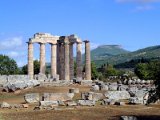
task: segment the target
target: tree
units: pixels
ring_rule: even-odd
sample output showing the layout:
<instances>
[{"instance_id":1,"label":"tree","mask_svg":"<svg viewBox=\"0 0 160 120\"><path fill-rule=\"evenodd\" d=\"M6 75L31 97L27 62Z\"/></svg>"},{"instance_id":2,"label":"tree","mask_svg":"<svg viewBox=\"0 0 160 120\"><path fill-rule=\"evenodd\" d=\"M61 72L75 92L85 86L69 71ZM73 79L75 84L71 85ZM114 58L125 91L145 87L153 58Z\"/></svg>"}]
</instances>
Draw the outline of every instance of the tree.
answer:
<instances>
[{"instance_id":1,"label":"tree","mask_svg":"<svg viewBox=\"0 0 160 120\"><path fill-rule=\"evenodd\" d=\"M76 76L77 72L76 68L77 70L77 64L75 60L74 63L74 76Z\"/></svg>"},{"instance_id":2,"label":"tree","mask_svg":"<svg viewBox=\"0 0 160 120\"><path fill-rule=\"evenodd\" d=\"M95 64L92 60L91 65L91 77L93 80L98 78L99 76L98 71L97 73L97 69Z\"/></svg>"},{"instance_id":3,"label":"tree","mask_svg":"<svg viewBox=\"0 0 160 120\"><path fill-rule=\"evenodd\" d=\"M140 63L136 66L135 70L135 74L141 79L146 79L144 80L150 79L149 72L148 66L149 67L148 63Z\"/></svg>"},{"instance_id":4,"label":"tree","mask_svg":"<svg viewBox=\"0 0 160 120\"><path fill-rule=\"evenodd\" d=\"M148 63L138 64L135 71L138 77L142 78L143 79L150 79L154 80L154 81L156 88L149 91L149 98L147 102L147 104L154 102L156 102L159 98L160 100L160 61L152 61Z\"/></svg>"},{"instance_id":5,"label":"tree","mask_svg":"<svg viewBox=\"0 0 160 120\"><path fill-rule=\"evenodd\" d=\"M117 71L114 67L113 69L113 65L109 65L109 63L105 68L104 75L106 79L108 76L117 76L118 74L118 69Z\"/></svg>"},{"instance_id":6,"label":"tree","mask_svg":"<svg viewBox=\"0 0 160 120\"><path fill-rule=\"evenodd\" d=\"M12 59L7 56L3 55L0 55L0 74L3 75L9 75L18 74L19 72L19 71L16 61Z\"/></svg>"},{"instance_id":7,"label":"tree","mask_svg":"<svg viewBox=\"0 0 160 120\"><path fill-rule=\"evenodd\" d=\"M34 60L34 74L39 74L40 68L40 62L38 60ZM24 65L22 68L22 72L21 73L23 74L27 74L28 72L28 65Z\"/></svg>"}]
</instances>

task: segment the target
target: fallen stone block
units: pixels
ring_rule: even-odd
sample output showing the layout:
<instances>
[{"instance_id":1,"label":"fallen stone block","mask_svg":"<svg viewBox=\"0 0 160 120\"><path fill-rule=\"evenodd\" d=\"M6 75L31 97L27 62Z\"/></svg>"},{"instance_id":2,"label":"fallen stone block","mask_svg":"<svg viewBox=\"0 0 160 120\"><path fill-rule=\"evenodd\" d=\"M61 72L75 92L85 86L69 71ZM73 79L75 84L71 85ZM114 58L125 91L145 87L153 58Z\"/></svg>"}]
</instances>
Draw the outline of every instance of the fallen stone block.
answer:
<instances>
[{"instance_id":1,"label":"fallen stone block","mask_svg":"<svg viewBox=\"0 0 160 120\"><path fill-rule=\"evenodd\" d=\"M95 106L95 101L91 100L78 100L78 105L85 106Z\"/></svg>"},{"instance_id":2,"label":"fallen stone block","mask_svg":"<svg viewBox=\"0 0 160 120\"><path fill-rule=\"evenodd\" d=\"M117 90L120 91L127 91L128 89L128 85L119 84Z\"/></svg>"},{"instance_id":3,"label":"fallen stone block","mask_svg":"<svg viewBox=\"0 0 160 120\"><path fill-rule=\"evenodd\" d=\"M92 85L91 90L92 91L99 91L100 90L99 85Z\"/></svg>"},{"instance_id":4,"label":"fallen stone block","mask_svg":"<svg viewBox=\"0 0 160 120\"><path fill-rule=\"evenodd\" d=\"M102 84L100 86L100 90L103 91L108 91L109 88L108 85Z\"/></svg>"},{"instance_id":5,"label":"fallen stone block","mask_svg":"<svg viewBox=\"0 0 160 120\"><path fill-rule=\"evenodd\" d=\"M81 85L88 86L92 86L92 80L82 80L81 83Z\"/></svg>"},{"instance_id":6,"label":"fallen stone block","mask_svg":"<svg viewBox=\"0 0 160 120\"><path fill-rule=\"evenodd\" d=\"M133 116L122 116L121 115L120 120L138 120L137 117Z\"/></svg>"},{"instance_id":7,"label":"fallen stone block","mask_svg":"<svg viewBox=\"0 0 160 120\"><path fill-rule=\"evenodd\" d=\"M145 104L146 100L145 102L142 97L138 98L139 97L130 97L129 100L129 104Z\"/></svg>"},{"instance_id":8,"label":"fallen stone block","mask_svg":"<svg viewBox=\"0 0 160 120\"><path fill-rule=\"evenodd\" d=\"M11 104L11 106L10 104L11 108L23 108L22 105L23 104Z\"/></svg>"},{"instance_id":9,"label":"fallen stone block","mask_svg":"<svg viewBox=\"0 0 160 120\"><path fill-rule=\"evenodd\" d=\"M34 87L40 85L40 83L36 80L23 80L19 81L21 80L17 80L15 81L11 81L3 85L3 90L7 92L15 92L17 90L22 90L22 89Z\"/></svg>"},{"instance_id":10,"label":"fallen stone block","mask_svg":"<svg viewBox=\"0 0 160 120\"><path fill-rule=\"evenodd\" d=\"M24 82L20 82L15 84L14 85L17 91L17 89L21 89L20 90L27 88L27 84L23 83Z\"/></svg>"},{"instance_id":11,"label":"fallen stone block","mask_svg":"<svg viewBox=\"0 0 160 120\"><path fill-rule=\"evenodd\" d=\"M67 106L77 106L77 103L74 101L69 101L68 103L67 101Z\"/></svg>"},{"instance_id":12,"label":"fallen stone block","mask_svg":"<svg viewBox=\"0 0 160 120\"><path fill-rule=\"evenodd\" d=\"M1 104L1 108L11 108L11 105L6 102L2 102Z\"/></svg>"},{"instance_id":13,"label":"fallen stone block","mask_svg":"<svg viewBox=\"0 0 160 120\"><path fill-rule=\"evenodd\" d=\"M25 108L29 108L29 105L27 104L22 104L22 107Z\"/></svg>"},{"instance_id":14,"label":"fallen stone block","mask_svg":"<svg viewBox=\"0 0 160 120\"><path fill-rule=\"evenodd\" d=\"M109 99L119 100L122 99L129 99L130 98L130 94L126 91L108 91L104 94L106 98L107 97Z\"/></svg>"},{"instance_id":15,"label":"fallen stone block","mask_svg":"<svg viewBox=\"0 0 160 120\"><path fill-rule=\"evenodd\" d=\"M58 102L59 101L40 101L40 106L43 108L48 108L48 107L52 108L59 105Z\"/></svg>"},{"instance_id":16,"label":"fallen stone block","mask_svg":"<svg viewBox=\"0 0 160 120\"><path fill-rule=\"evenodd\" d=\"M41 74L39 74L35 76L37 80L46 80L47 78L45 74L39 73Z\"/></svg>"},{"instance_id":17,"label":"fallen stone block","mask_svg":"<svg viewBox=\"0 0 160 120\"><path fill-rule=\"evenodd\" d=\"M58 102L59 106L65 106L66 105L63 101L59 100Z\"/></svg>"},{"instance_id":18,"label":"fallen stone block","mask_svg":"<svg viewBox=\"0 0 160 120\"><path fill-rule=\"evenodd\" d=\"M104 97L105 96L101 93L93 93L92 95L92 99L93 101L97 101L103 99Z\"/></svg>"},{"instance_id":19,"label":"fallen stone block","mask_svg":"<svg viewBox=\"0 0 160 120\"><path fill-rule=\"evenodd\" d=\"M74 98L74 93L44 93L43 98L44 101L63 101L72 100L73 96Z\"/></svg>"},{"instance_id":20,"label":"fallen stone block","mask_svg":"<svg viewBox=\"0 0 160 120\"><path fill-rule=\"evenodd\" d=\"M115 100L113 99L103 99L102 105L114 105L115 104Z\"/></svg>"},{"instance_id":21,"label":"fallen stone block","mask_svg":"<svg viewBox=\"0 0 160 120\"><path fill-rule=\"evenodd\" d=\"M101 93L87 92L81 94L81 98L84 100L92 100L96 101L100 100L104 98L104 95Z\"/></svg>"},{"instance_id":22,"label":"fallen stone block","mask_svg":"<svg viewBox=\"0 0 160 120\"><path fill-rule=\"evenodd\" d=\"M24 98L27 103L35 103L40 101L39 93L32 93L30 94L25 94Z\"/></svg>"},{"instance_id":23,"label":"fallen stone block","mask_svg":"<svg viewBox=\"0 0 160 120\"><path fill-rule=\"evenodd\" d=\"M111 84L107 87L109 87L108 90L113 91L117 91L118 85L116 84Z\"/></svg>"}]
</instances>

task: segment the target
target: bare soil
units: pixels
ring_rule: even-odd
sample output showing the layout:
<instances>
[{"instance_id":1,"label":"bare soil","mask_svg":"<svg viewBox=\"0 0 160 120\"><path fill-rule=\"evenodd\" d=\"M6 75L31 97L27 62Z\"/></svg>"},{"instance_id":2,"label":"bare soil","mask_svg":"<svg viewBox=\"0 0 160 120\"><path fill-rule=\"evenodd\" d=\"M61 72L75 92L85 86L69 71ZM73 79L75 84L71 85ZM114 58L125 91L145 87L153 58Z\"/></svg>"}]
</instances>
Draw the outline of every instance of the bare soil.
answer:
<instances>
[{"instance_id":1,"label":"bare soil","mask_svg":"<svg viewBox=\"0 0 160 120\"><path fill-rule=\"evenodd\" d=\"M29 108L25 109L26 108L20 109L0 109L0 120L118 120L120 116L125 115L129 115L136 116L141 120L160 120L160 104L154 105L144 106L146 105L135 105L115 106L104 106L98 105L94 107L83 107L79 106L77 107L73 107L73 109L57 110L41 110L37 111L33 110L36 104L31 104L30 103ZM61 87L47 87L49 86L43 87L38 87L21 91L19 91L15 93L8 93L0 92L0 102L4 102L3 101L7 102L11 104L16 104L25 103L24 98L23 98L26 93L40 93L41 95L46 92L58 93L67 92L68 92L69 88L71 88L76 87L80 89L80 92L88 91L91 89L88 87L81 86L77 85L73 85L75 86ZM74 99L78 99L80 98L80 94L76 94L78 95L75 95Z\"/></svg>"}]
</instances>

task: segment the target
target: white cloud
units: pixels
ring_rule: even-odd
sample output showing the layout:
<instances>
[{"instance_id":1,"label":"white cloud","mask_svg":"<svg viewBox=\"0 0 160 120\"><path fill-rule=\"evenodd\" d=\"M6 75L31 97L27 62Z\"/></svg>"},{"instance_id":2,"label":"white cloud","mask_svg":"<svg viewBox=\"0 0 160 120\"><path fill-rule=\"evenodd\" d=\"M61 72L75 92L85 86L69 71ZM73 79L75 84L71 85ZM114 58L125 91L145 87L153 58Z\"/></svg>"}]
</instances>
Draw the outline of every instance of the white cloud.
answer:
<instances>
[{"instance_id":1,"label":"white cloud","mask_svg":"<svg viewBox=\"0 0 160 120\"><path fill-rule=\"evenodd\" d=\"M153 10L155 8L152 6L147 5L143 6L137 6L133 11L133 12L144 11Z\"/></svg>"},{"instance_id":2,"label":"white cloud","mask_svg":"<svg viewBox=\"0 0 160 120\"><path fill-rule=\"evenodd\" d=\"M133 3L149 3L160 2L160 0L116 0L116 2L121 3L130 3L128 2Z\"/></svg>"},{"instance_id":3,"label":"white cloud","mask_svg":"<svg viewBox=\"0 0 160 120\"><path fill-rule=\"evenodd\" d=\"M23 42L22 41L22 37L12 37L14 38L9 38L4 40L0 40L1 41L0 44L0 50L8 50L22 46Z\"/></svg>"},{"instance_id":4,"label":"white cloud","mask_svg":"<svg viewBox=\"0 0 160 120\"><path fill-rule=\"evenodd\" d=\"M18 58L26 56L26 54L21 52L13 51L11 51L7 53L8 56L12 58Z\"/></svg>"},{"instance_id":5,"label":"white cloud","mask_svg":"<svg viewBox=\"0 0 160 120\"><path fill-rule=\"evenodd\" d=\"M125 4L130 3L131 4L135 4L135 8L133 8L132 12L146 11L153 10L155 7L153 3L158 3L159 2L160 4L160 0L114 0L118 3L127 3Z\"/></svg>"}]
</instances>

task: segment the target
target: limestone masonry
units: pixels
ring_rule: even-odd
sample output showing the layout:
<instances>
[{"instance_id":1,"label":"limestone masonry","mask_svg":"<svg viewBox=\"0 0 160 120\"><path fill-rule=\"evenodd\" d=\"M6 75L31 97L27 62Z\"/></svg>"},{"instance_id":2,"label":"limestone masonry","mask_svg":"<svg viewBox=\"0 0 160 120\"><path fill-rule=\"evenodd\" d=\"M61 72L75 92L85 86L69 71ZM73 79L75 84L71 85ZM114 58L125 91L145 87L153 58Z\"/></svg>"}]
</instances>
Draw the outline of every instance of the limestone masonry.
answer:
<instances>
[{"instance_id":1,"label":"limestone masonry","mask_svg":"<svg viewBox=\"0 0 160 120\"><path fill-rule=\"evenodd\" d=\"M34 74L33 57L34 59L33 52L33 44L35 43L39 43L40 45L40 74L45 74L46 65L44 64L46 63L45 58L45 53L46 55L45 48L45 44L48 43L51 45L51 77L57 79L57 75L59 75L59 79L62 80L72 80L74 77L74 67L73 48L73 44L76 44L76 54L77 52L76 58L77 68L76 72L76 76L77 80L82 80L82 43L81 39L74 35L66 36L54 36L50 34L46 33L36 33L33 38L30 38L28 44L28 74L30 79L33 79ZM87 80L91 80L91 65L90 48L90 44L88 40L86 40L84 41L85 45L85 79Z\"/></svg>"}]
</instances>

